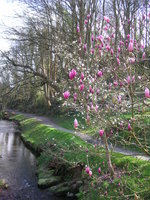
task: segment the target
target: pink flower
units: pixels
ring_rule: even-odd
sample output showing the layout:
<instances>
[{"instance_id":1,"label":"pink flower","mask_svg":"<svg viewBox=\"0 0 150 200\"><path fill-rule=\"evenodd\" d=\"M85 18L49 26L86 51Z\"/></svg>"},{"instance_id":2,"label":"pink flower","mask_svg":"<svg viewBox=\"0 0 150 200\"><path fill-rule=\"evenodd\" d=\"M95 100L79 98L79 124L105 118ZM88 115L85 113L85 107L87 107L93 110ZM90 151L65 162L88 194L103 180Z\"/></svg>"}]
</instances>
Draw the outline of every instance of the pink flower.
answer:
<instances>
[{"instance_id":1,"label":"pink flower","mask_svg":"<svg viewBox=\"0 0 150 200\"><path fill-rule=\"evenodd\" d=\"M130 37L129 33L127 36L128 40Z\"/></svg>"},{"instance_id":2,"label":"pink flower","mask_svg":"<svg viewBox=\"0 0 150 200\"><path fill-rule=\"evenodd\" d=\"M104 20L108 23L110 22L110 19L106 16L104 16Z\"/></svg>"},{"instance_id":3,"label":"pink flower","mask_svg":"<svg viewBox=\"0 0 150 200\"><path fill-rule=\"evenodd\" d=\"M111 54L113 57L114 52L112 48L110 52Z\"/></svg>"},{"instance_id":4,"label":"pink flower","mask_svg":"<svg viewBox=\"0 0 150 200\"><path fill-rule=\"evenodd\" d=\"M72 69L69 73L69 77L71 81L77 74L76 70Z\"/></svg>"},{"instance_id":5,"label":"pink flower","mask_svg":"<svg viewBox=\"0 0 150 200\"><path fill-rule=\"evenodd\" d=\"M102 137L104 133L104 130L100 130L99 133L100 137Z\"/></svg>"},{"instance_id":6,"label":"pink flower","mask_svg":"<svg viewBox=\"0 0 150 200\"><path fill-rule=\"evenodd\" d=\"M100 166L98 169L98 173L100 174L101 170Z\"/></svg>"},{"instance_id":7,"label":"pink flower","mask_svg":"<svg viewBox=\"0 0 150 200\"><path fill-rule=\"evenodd\" d=\"M90 172L90 167L86 167L85 170L87 174Z\"/></svg>"},{"instance_id":8,"label":"pink flower","mask_svg":"<svg viewBox=\"0 0 150 200\"><path fill-rule=\"evenodd\" d=\"M122 81L121 83L120 81L120 87L124 86L123 85Z\"/></svg>"},{"instance_id":9,"label":"pink flower","mask_svg":"<svg viewBox=\"0 0 150 200\"><path fill-rule=\"evenodd\" d=\"M94 54L94 48L91 49L91 54Z\"/></svg>"},{"instance_id":10,"label":"pink flower","mask_svg":"<svg viewBox=\"0 0 150 200\"><path fill-rule=\"evenodd\" d=\"M118 97L118 102L121 103L122 98L120 94Z\"/></svg>"},{"instance_id":11,"label":"pink flower","mask_svg":"<svg viewBox=\"0 0 150 200\"><path fill-rule=\"evenodd\" d=\"M135 81L135 76L133 76L132 79L132 83L136 82Z\"/></svg>"},{"instance_id":12,"label":"pink flower","mask_svg":"<svg viewBox=\"0 0 150 200\"><path fill-rule=\"evenodd\" d=\"M90 18L90 14L88 14L87 17L88 21Z\"/></svg>"},{"instance_id":13,"label":"pink flower","mask_svg":"<svg viewBox=\"0 0 150 200\"><path fill-rule=\"evenodd\" d=\"M104 29L106 31L110 28L107 26L105 26Z\"/></svg>"},{"instance_id":14,"label":"pink flower","mask_svg":"<svg viewBox=\"0 0 150 200\"><path fill-rule=\"evenodd\" d=\"M130 41L128 47L128 51L131 52L133 51L133 43L134 42Z\"/></svg>"},{"instance_id":15,"label":"pink flower","mask_svg":"<svg viewBox=\"0 0 150 200\"><path fill-rule=\"evenodd\" d=\"M108 44L106 47L107 53L108 51L109 53L110 47Z\"/></svg>"},{"instance_id":16,"label":"pink flower","mask_svg":"<svg viewBox=\"0 0 150 200\"><path fill-rule=\"evenodd\" d=\"M84 43L84 51L86 51L87 47L86 43L85 45Z\"/></svg>"},{"instance_id":17,"label":"pink flower","mask_svg":"<svg viewBox=\"0 0 150 200\"><path fill-rule=\"evenodd\" d=\"M131 79L129 75L126 80L125 80L127 84L130 84L131 83Z\"/></svg>"},{"instance_id":18,"label":"pink flower","mask_svg":"<svg viewBox=\"0 0 150 200\"><path fill-rule=\"evenodd\" d=\"M69 91L65 91L63 94L64 98L67 99L69 98L70 94L70 92Z\"/></svg>"},{"instance_id":19,"label":"pink flower","mask_svg":"<svg viewBox=\"0 0 150 200\"><path fill-rule=\"evenodd\" d=\"M118 43L123 46L125 44L123 43L125 42L121 41Z\"/></svg>"},{"instance_id":20,"label":"pink flower","mask_svg":"<svg viewBox=\"0 0 150 200\"><path fill-rule=\"evenodd\" d=\"M118 82L116 81L114 81L114 86L117 87L118 86Z\"/></svg>"},{"instance_id":21,"label":"pink flower","mask_svg":"<svg viewBox=\"0 0 150 200\"><path fill-rule=\"evenodd\" d=\"M78 25L77 27L77 33L81 32L80 31L80 29Z\"/></svg>"},{"instance_id":22,"label":"pink flower","mask_svg":"<svg viewBox=\"0 0 150 200\"><path fill-rule=\"evenodd\" d=\"M74 128L77 129L78 127L78 122L76 118L75 117L74 124Z\"/></svg>"},{"instance_id":23,"label":"pink flower","mask_svg":"<svg viewBox=\"0 0 150 200\"><path fill-rule=\"evenodd\" d=\"M90 169L89 174L90 178L92 175L92 171Z\"/></svg>"},{"instance_id":24,"label":"pink flower","mask_svg":"<svg viewBox=\"0 0 150 200\"><path fill-rule=\"evenodd\" d=\"M81 78L83 81L84 77L84 74L82 72L81 74Z\"/></svg>"},{"instance_id":25,"label":"pink flower","mask_svg":"<svg viewBox=\"0 0 150 200\"><path fill-rule=\"evenodd\" d=\"M132 128L131 126L129 122L128 125L128 131L131 131L132 129Z\"/></svg>"},{"instance_id":26,"label":"pink flower","mask_svg":"<svg viewBox=\"0 0 150 200\"><path fill-rule=\"evenodd\" d=\"M142 57L142 59L145 59L146 55L145 57L145 52L143 52Z\"/></svg>"},{"instance_id":27,"label":"pink flower","mask_svg":"<svg viewBox=\"0 0 150 200\"><path fill-rule=\"evenodd\" d=\"M84 84L81 84L80 87L80 91L83 91L84 87L85 87Z\"/></svg>"},{"instance_id":28,"label":"pink flower","mask_svg":"<svg viewBox=\"0 0 150 200\"><path fill-rule=\"evenodd\" d=\"M77 99L77 93L74 93L74 101L78 100Z\"/></svg>"},{"instance_id":29,"label":"pink flower","mask_svg":"<svg viewBox=\"0 0 150 200\"><path fill-rule=\"evenodd\" d=\"M132 63L136 62L135 61L135 58L133 57L134 58L129 58L129 62Z\"/></svg>"},{"instance_id":30,"label":"pink flower","mask_svg":"<svg viewBox=\"0 0 150 200\"><path fill-rule=\"evenodd\" d=\"M91 36L91 40L93 43L94 39L94 35Z\"/></svg>"},{"instance_id":31,"label":"pink flower","mask_svg":"<svg viewBox=\"0 0 150 200\"><path fill-rule=\"evenodd\" d=\"M145 88L145 96L146 98L150 98L150 92L148 88Z\"/></svg>"},{"instance_id":32,"label":"pink flower","mask_svg":"<svg viewBox=\"0 0 150 200\"><path fill-rule=\"evenodd\" d=\"M98 71L98 74L97 72L98 77L102 77L103 74L102 71Z\"/></svg>"},{"instance_id":33,"label":"pink flower","mask_svg":"<svg viewBox=\"0 0 150 200\"><path fill-rule=\"evenodd\" d=\"M104 36L100 35L98 36L98 40L102 42L103 41L103 37Z\"/></svg>"},{"instance_id":34,"label":"pink flower","mask_svg":"<svg viewBox=\"0 0 150 200\"><path fill-rule=\"evenodd\" d=\"M88 24L88 20L86 18L84 22L85 24L86 26Z\"/></svg>"},{"instance_id":35,"label":"pink flower","mask_svg":"<svg viewBox=\"0 0 150 200\"><path fill-rule=\"evenodd\" d=\"M118 52L122 51L121 50L119 46L118 48Z\"/></svg>"},{"instance_id":36,"label":"pink flower","mask_svg":"<svg viewBox=\"0 0 150 200\"><path fill-rule=\"evenodd\" d=\"M118 65L120 65L120 59L118 57L117 60Z\"/></svg>"},{"instance_id":37,"label":"pink flower","mask_svg":"<svg viewBox=\"0 0 150 200\"><path fill-rule=\"evenodd\" d=\"M95 107L95 111L98 112L98 110L99 106L97 104Z\"/></svg>"}]
</instances>

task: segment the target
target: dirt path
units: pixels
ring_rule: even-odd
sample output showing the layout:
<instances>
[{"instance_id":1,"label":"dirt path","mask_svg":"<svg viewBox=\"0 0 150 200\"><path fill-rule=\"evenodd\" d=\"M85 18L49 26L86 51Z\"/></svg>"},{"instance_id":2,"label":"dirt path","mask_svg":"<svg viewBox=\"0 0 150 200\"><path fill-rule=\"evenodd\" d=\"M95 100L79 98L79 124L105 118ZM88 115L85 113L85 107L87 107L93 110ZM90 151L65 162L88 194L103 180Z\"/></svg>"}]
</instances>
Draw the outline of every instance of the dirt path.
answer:
<instances>
[{"instance_id":1,"label":"dirt path","mask_svg":"<svg viewBox=\"0 0 150 200\"><path fill-rule=\"evenodd\" d=\"M94 145L95 144L103 146L103 144L99 142L101 141L96 140L89 136L72 130L69 130L59 126L58 124L54 123L54 122L51 118L43 116L35 115L37 114L32 114L16 111L14 112L17 114L22 114L27 117L30 118L34 118L42 123L57 129L60 130L71 133L78 136L85 141ZM124 155L129 155L135 157L139 159L150 161L150 157L139 153L134 151L124 149L122 148L116 147L112 149L114 150L112 151L120 153ZM13 110L8 110L8 112L10 112ZM111 147L110 148L111 150Z\"/></svg>"}]
</instances>

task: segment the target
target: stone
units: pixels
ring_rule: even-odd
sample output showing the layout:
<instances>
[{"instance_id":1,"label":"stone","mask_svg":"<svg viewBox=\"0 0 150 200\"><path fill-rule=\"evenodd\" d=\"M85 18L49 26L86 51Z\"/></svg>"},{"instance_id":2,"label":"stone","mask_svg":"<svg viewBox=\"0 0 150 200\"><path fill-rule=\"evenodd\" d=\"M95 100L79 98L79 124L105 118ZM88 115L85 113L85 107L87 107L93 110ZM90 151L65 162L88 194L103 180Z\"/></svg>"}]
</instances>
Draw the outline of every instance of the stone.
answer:
<instances>
[{"instance_id":1,"label":"stone","mask_svg":"<svg viewBox=\"0 0 150 200\"><path fill-rule=\"evenodd\" d=\"M47 188L58 184L59 182L60 184L61 178L60 176L48 176L50 177L40 178L39 177L38 184L39 187L45 189L43 188Z\"/></svg>"}]
</instances>

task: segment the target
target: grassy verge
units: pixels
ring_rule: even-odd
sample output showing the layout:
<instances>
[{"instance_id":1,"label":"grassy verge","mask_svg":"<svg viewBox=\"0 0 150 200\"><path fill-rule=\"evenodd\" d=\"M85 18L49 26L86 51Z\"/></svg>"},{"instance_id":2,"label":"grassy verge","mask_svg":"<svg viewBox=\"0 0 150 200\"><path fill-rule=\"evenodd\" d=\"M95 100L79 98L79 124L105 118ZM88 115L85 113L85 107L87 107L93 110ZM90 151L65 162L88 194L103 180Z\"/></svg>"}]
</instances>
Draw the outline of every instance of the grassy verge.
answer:
<instances>
[{"instance_id":1,"label":"grassy verge","mask_svg":"<svg viewBox=\"0 0 150 200\"><path fill-rule=\"evenodd\" d=\"M130 156L125 156L121 154L115 153L112 154L112 161L115 168L116 174L114 179L111 179L109 175L105 157L105 153L104 149L96 147L95 148L78 137L66 132L60 131L45 125L41 124L37 121L33 119L27 119L22 115L18 115L11 118L20 121L21 126L22 130L22 134L23 140L29 143L36 152L37 148L41 153L37 160L38 164L38 168L47 168L58 167L60 171L63 165L59 168L58 164L58 160L62 163L69 168L77 166L80 163L81 166L89 165L92 170L93 175L90 177L85 173L84 167L80 176L80 179L84 180L84 183L78 194L78 198L84 200L90 199L94 200L127 199L142 199L146 200L150 199L150 162L139 160ZM66 173L64 177L65 181L73 179L73 174L68 174ZM101 171L100 176L97 171L98 167L101 167Z\"/></svg>"}]
</instances>

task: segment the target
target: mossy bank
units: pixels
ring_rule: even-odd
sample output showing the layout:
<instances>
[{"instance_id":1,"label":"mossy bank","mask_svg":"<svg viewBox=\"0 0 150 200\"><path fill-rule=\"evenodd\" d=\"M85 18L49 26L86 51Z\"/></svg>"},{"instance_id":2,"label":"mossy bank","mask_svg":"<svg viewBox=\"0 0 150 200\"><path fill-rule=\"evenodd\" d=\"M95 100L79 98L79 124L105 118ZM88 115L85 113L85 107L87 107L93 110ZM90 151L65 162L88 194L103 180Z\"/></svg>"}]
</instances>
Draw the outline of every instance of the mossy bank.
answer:
<instances>
[{"instance_id":1,"label":"mossy bank","mask_svg":"<svg viewBox=\"0 0 150 200\"><path fill-rule=\"evenodd\" d=\"M42 124L34 119L30 119L26 118L22 115L17 115L10 118L19 121L22 131L22 138L26 145L28 146L39 155L37 159L37 167L38 185L42 188L49 188L50 191L57 195L66 196L73 198L74 196L79 199L86 200L90 199L94 200L105 199L141 199L150 199L150 162L143 161L132 157L116 153L112 153L112 159L115 170L115 177L112 179L109 175L105 156L105 152L103 148L97 147L87 143L78 137L72 134L57 130L46 125ZM85 172L85 165L89 165L93 173L90 178ZM97 170L100 166L101 170L100 175Z\"/></svg>"}]
</instances>

